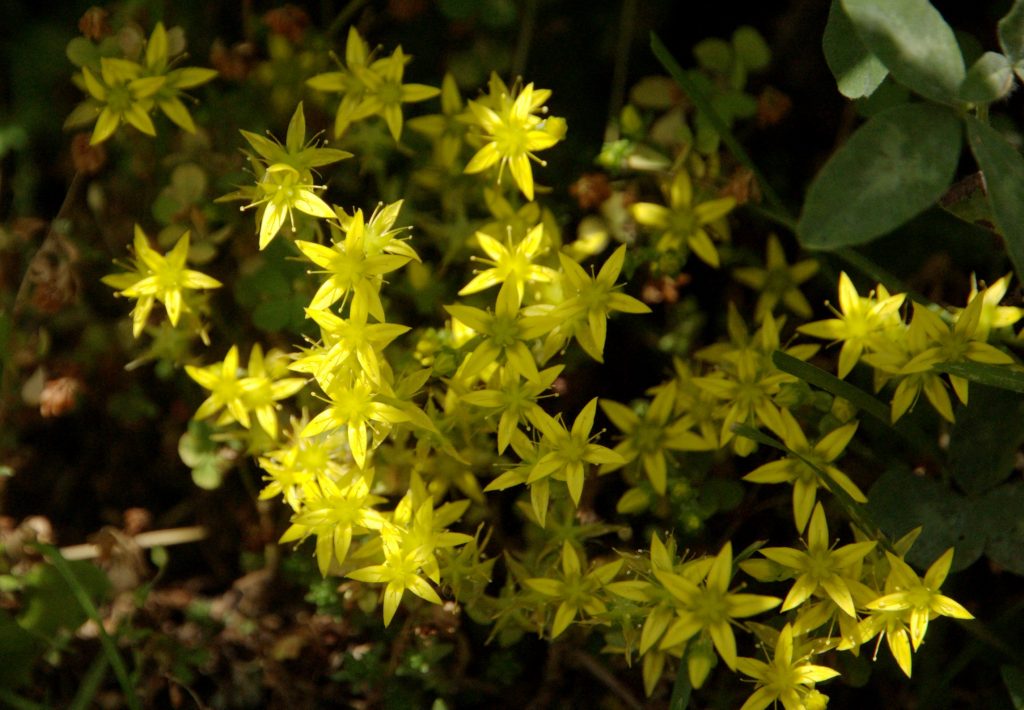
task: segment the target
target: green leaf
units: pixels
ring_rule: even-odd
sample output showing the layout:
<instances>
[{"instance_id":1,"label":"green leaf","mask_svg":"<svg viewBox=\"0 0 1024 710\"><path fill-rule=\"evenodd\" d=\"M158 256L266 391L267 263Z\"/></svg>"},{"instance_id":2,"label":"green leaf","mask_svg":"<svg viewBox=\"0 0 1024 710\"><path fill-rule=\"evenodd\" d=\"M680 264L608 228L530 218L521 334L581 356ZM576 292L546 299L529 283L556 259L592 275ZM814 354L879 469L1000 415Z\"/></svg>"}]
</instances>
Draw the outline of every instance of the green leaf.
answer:
<instances>
[{"instance_id":1,"label":"green leaf","mask_svg":"<svg viewBox=\"0 0 1024 710\"><path fill-rule=\"evenodd\" d=\"M974 103L990 103L1006 96L1014 86L1014 76L1012 63L1005 55L994 52L985 52L970 68L960 90L960 96L962 100Z\"/></svg>"},{"instance_id":2,"label":"green leaf","mask_svg":"<svg viewBox=\"0 0 1024 710\"><path fill-rule=\"evenodd\" d=\"M893 107L871 118L831 157L810 186L797 229L802 242L808 247L828 249L867 242L896 228L937 201L951 182L957 166L961 145L961 125L955 114L946 108L922 103L913 103Z\"/></svg>"},{"instance_id":3,"label":"green leaf","mask_svg":"<svg viewBox=\"0 0 1024 710\"><path fill-rule=\"evenodd\" d=\"M29 683L31 670L37 658L45 649L45 645L39 637L34 635L15 622L5 610L0 609L0 657L4 658L0 666L0 688L16 688Z\"/></svg>"},{"instance_id":4,"label":"green leaf","mask_svg":"<svg viewBox=\"0 0 1024 710\"><path fill-rule=\"evenodd\" d=\"M1015 710L1024 710L1024 669L1017 666L1003 665L1000 669L1001 676L1009 694L1012 705Z\"/></svg>"},{"instance_id":5,"label":"green leaf","mask_svg":"<svg viewBox=\"0 0 1024 710\"><path fill-rule=\"evenodd\" d=\"M222 467L218 465L215 460L205 460L192 469L192 478L195 485L204 490L214 490L220 487L223 480L223 474Z\"/></svg>"},{"instance_id":6,"label":"green leaf","mask_svg":"<svg viewBox=\"0 0 1024 710\"><path fill-rule=\"evenodd\" d=\"M871 54L860 40L851 21L842 6L840 0L833 0L823 36L823 49L828 66L836 80L840 93L852 100L872 95L890 72L875 56Z\"/></svg>"},{"instance_id":7,"label":"green leaf","mask_svg":"<svg viewBox=\"0 0 1024 710\"><path fill-rule=\"evenodd\" d=\"M985 553L989 559L1012 573L1024 576L1024 483L1019 481L1000 486L991 490L981 498L975 501L972 519L973 526L985 535Z\"/></svg>"},{"instance_id":8,"label":"green leaf","mask_svg":"<svg viewBox=\"0 0 1024 710\"><path fill-rule=\"evenodd\" d=\"M953 571L964 569L978 559L985 547L985 535L975 523L974 507L968 499L956 493L935 479L916 475L903 467L886 471L869 490L867 507L877 522L889 537L895 540L919 525L923 531L907 555L907 561L919 569L926 568L949 547L956 547L953 565Z\"/></svg>"},{"instance_id":9,"label":"green leaf","mask_svg":"<svg viewBox=\"0 0 1024 710\"><path fill-rule=\"evenodd\" d=\"M766 68L771 61L771 51L763 37L756 29L747 24L736 29L732 36L732 45L737 57L748 70L758 71Z\"/></svg>"},{"instance_id":10,"label":"green leaf","mask_svg":"<svg viewBox=\"0 0 1024 710\"><path fill-rule=\"evenodd\" d=\"M1014 64L1024 59L1024 0L1015 0L1012 7L1003 18L999 20L997 25L999 45L1003 52L1010 57Z\"/></svg>"},{"instance_id":11,"label":"green leaf","mask_svg":"<svg viewBox=\"0 0 1024 710\"><path fill-rule=\"evenodd\" d=\"M75 595L59 571L50 565L37 565L25 575L24 610L18 620L23 628L47 638L54 638L60 630L75 630L89 617L76 601ZM76 561L67 563L72 570L84 590L91 598L99 599L109 587L109 581L103 572L89 562Z\"/></svg>"},{"instance_id":12,"label":"green leaf","mask_svg":"<svg viewBox=\"0 0 1024 710\"><path fill-rule=\"evenodd\" d=\"M859 409L877 419L887 426L892 425L889 407L871 395L857 387L813 365L798 359L782 351L777 350L772 353L772 362L778 369L850 402Z\"/></svg>"},{"instance_id":13,"label":"green leaf","mask_svg":"<svg viewBox=\"0 0 1024 710\"><path fill-rule=\"evenodd\" d=\"M1020 393L1024 393L1024 372L1005 366L995 365L973 362L959 362L957 363L939 363L934 366L935 370L962 377L971 381L988 386Z\"/></svg>"},{"instance_id":14,"label":"green leaf","mask_svg":"<svg viewBox=\"0 0 1024 710\"><path fill-rule=\"evenodd\" d=\"M960 411L950 433L949 452L949 468L954 479L967 494L978 494L1001 483L1013 473L1017 450L1024 442L1024 398L991 387L975 386L970 390L970 405Z\"/></svg>"},{"instance_id":15,"label":"green leaf","mask_svg":"<svg viewBox=\"0 0 1024 710\"><path fill-rule=\"evenodd\" d=\"M680 660L669 702L669 710L685 710L689 707L692 690L692 685L689 678L688 665L684 660Z\"/></svg>"},{"instance_id":16,"label":"green leaf","mask_svg":"<svg viewBox=\"0 0 1024 710\"><path fill-rule=\"evenodd\" d=\"M66 49L66 56L72 64L79 67L86 66L94 67L99 65L100 53L99 49L93 42L86 38L80 36L72 39L68 42Z\"/></svg>"},{"instance_id":17,"label":"green leaf","mask_svg":"<svg viewBox=\"0 0 1024 710\"><path fill-rule=\"evenodd\" d=\"M1004 238L1008 254L1019 278L1024 277L1024 202L1021 198L1024 193L1024 160L1018 151L1005 140L991 127L969 116L964 118L967 124L969 145L984 175L991 211L997 227Z\"/></svg>"},{"instance_id":18,"label":"green leaf","mask_svg":"<svg viewBox=\"0 0 1024 710\"><path fill-rule=\"evenodd\" d=\"M711 71L727 75L733 63L733 54L731 46L723 40L718 38L708 38L697 43L692 50L695 58L700 66Z\"/></svg>"},{"instance_id":19,"label":"green leaf","mask_svg":"<svg viewBox=\"0 0 1024 710\"><path fill-rule=\"evenodd\" d=\"M886 66L895 79L920 95L938 102L956 103L959 88L965 76L964 61L953 31L928 0L842 0L843 6L867 49Z\"/></svg>"}]
</instances>

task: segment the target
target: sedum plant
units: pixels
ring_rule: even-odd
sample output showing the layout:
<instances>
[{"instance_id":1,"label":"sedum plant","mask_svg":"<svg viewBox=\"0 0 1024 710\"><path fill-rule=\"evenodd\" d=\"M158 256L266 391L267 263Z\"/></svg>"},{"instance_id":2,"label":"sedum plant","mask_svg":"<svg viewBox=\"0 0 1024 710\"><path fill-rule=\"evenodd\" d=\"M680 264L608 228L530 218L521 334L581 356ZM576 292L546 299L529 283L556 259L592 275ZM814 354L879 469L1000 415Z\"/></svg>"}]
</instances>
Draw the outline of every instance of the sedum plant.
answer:
<instances>
[{"instance_id":1,"label":"sedum plant","mask_svg":"<svg viewBox=\"0 0 1024 710\"><path fill-rule=\"evenodd\" d=\"M249 492L287 556L309 562L320 596L375 615L365 628L399 627L399 646L441 612L460 615L505 648L532 634L551 644L598 648L648 696L672 695L674 708L693 691L728 686L742 710L825 708L830 688L850 682L852 664L878 661L883 639L897 668L909 678L932 621L985 613L943 592L950 573L971 563L931 526L886 510L885 485L923 450L936 459L978 411L975 391L1024 391L1015 328L1024 310L1004 303L1013 277L974 279L966 296L934 303L856 254L797 254L798 246L836 248L864 242L940 198L951 176L936 175L904 205L853 227L841 215L877 204L876 192L850 197L857 180L883 171L883 129L925 132L944 159L959 156L961 127L992 182L1018 174L995 158L987 107L999 98L993 75L1014 82L1021 3L1000 22L1002 55L958 70L950 47L934 46L936 67L914 55L909 20L919 16L945 37L927 0L834 0L825 36L827 56L845 96L869 97L888 75L923 98L873 114L812 181L799 220L790 215L733 133L766 109L749 82L771 62L768 47L752 27L697 44L693 69L683 70L655 35L652 46L669 76L643 78L627 95L594 159L602 171L573 186L582 213L568 216L541 156L557 156L569 128L553 91L493 73L475 93L447 72L437 87L406 80L419 69L401 47L374 49L354 25L331 71L325 34L302 52L279 43L255 77L279 77L287 114L239 116L227 139L201 101L186 109L187 90L215 91L214 70L182 66L178 34L158 22L135 49L75 42L76 82L88 93L66 124L92 127L87 140L130 155L142 149L128 127L163 140L156 109L201 144L175 134L174 162L192 165L223 194L194 188L196 172L167 172L162 229L152 241L136 215L129 264L102 281L133 303L129 340L183 392L192 421L178 446L198 485L212 490L258 467L258 484ZM987 203L1016 263L1013 209L994 185ZM650 372L623 359L642 351L654 352L663 369ZM687 288L714 293L705 309ZM854 49L864 62L843 64Z\"/></svg>"}]
</instances>

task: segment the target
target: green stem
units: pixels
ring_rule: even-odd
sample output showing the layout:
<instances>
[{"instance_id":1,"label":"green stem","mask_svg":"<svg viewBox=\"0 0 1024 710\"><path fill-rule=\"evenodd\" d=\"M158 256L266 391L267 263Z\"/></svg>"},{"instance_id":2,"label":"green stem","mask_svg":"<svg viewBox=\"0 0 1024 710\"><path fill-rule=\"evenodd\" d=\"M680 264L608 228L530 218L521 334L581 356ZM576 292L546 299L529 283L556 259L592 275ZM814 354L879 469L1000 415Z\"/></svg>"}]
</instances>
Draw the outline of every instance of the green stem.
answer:
<instances>
[{"instance_id":1,"label":"green stem","mask_svg":"<svg viewBox=\"0 0 1024 710\"><path fill-rule=\"evenodd\" d=\"M55 547L41 543L34 544L47 558L65 580L83 611L95 623L103 650L117 678L125 697L125 701L131 710L142 710L136 695L126 667L113 641L105 629L101 618L88 593L79 581L65 559Z\"/></svg>"},{"instance_id":2,"label":"green stem","mask_svg":"<svg viewBox=\"0 0 1024 710\"><path fill-rule=\"evenodd\" d=\"M667 49L656 33L651 32L651 47L655 56L670 75L687 95L699 111L706 116L720 136L722 141L742 164L753 172L768 202L779 215L784 215L788 222L795 224L797 220L792 217L780 198L771 186L763 174L733 134L729 127L713 107L710 100L686 74Z\"/></svg>"},{"instance_id":3,"label":"green stem","mask_svg":"<svg viewBox=\"0 0 1024 710\"><path fill-rule=\"evenodd\" d=\"M526 0L520 20L520 28L511 66L510 87L524 73L532 41L538 6L538 0Z\"/></svg>"},{"instance_id":4,"label":"green stem","mask_svg":"<svg viewBox=\"0 0 1024 710\"><path fill-rule=\"evenodd\" d=\"M367 0L351 0L338 14L331 23L326 32L327 37L334 37L344 26L348 24L354 16L363 6L367 4Z\"/></svg>"}]
</instances>

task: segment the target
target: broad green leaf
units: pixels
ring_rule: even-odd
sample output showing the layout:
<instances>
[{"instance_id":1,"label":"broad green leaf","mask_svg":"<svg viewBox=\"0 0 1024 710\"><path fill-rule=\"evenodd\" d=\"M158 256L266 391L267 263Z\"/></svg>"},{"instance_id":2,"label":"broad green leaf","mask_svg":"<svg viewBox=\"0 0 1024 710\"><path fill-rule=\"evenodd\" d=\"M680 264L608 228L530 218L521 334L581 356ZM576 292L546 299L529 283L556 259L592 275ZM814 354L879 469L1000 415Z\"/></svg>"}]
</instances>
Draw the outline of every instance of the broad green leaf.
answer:
<instances>
[{"instance_id":1,"label":"broad green leaf","mask_svg":"<svg viewBox=\"0 0 1024 710\"><path fill-rule=\"evenodd\" d=\"M949 445L949 468L955 480L967 494L979 494L1001 483L1013 473L1017 450L1024 442L1024 397L1002 390L981 386L973 386L970 391L970 405L961 410L951 431Z\"/></svg>"},{"instance_id":2,"label":"broad green leaf","mask_svg":"<svg viewBox=\"0 0 1024 710\"><path fill-rule=\"evenodd\" d=\"M984 549L985 536L975 523L974 507L969 499L956 493L936 479L917 475L901 467L887 471L875 483L868 492L867 508L887 535L895 540L918 526L922 526L922 533L907 555L907 561L920 569L926 568L949 547L956 547L953 565L953 571L964 569L978 559Z\"/></svg>"},{"instance_id":3,"label":"broad green leaf","mask_svg":"<svg viewBox=\"0 0 1024 710\"><path fill-rule=\"evenodd\" d=\"M0 609L0 656L4 660L0 665L0 688L16 688L27 684L30 679L31 670L38 656L46 649L40 637L34 635L14 621L5 610Z\"/></svg>"},{"instance_id":4,"label":"broad green leaf","mask_svg":"<svg viewBox=\"0 0 1024 710\"><path fill-rule=\"evenodd\" d=\"M59 629L74 631L88 618L86 613L76 601L75 594L61 574L51 565L43 564L35 567L25 575L24 610L18 620L23 628L49 638L54 637ZM67 564L86 593L93 599L100 599L109 589L109 581L104 573L90 562L72 561Z\"/></svg>"},{"instance_id":5,"label":"broad green leaf","mask_svg":"<svg viewBox=\"0 0 1024 710\"><path fill-rule=\"evenodd\" d=\"M887 67L895 79L920 95L938 102L956 103L959 88L965 76L964 61L953 31L928 0L842 0L843 6L867 49Z\"/></svg>"},{"instance_id":6,"label":"broad green leaf","mask_svg":"<svg viewBox=\"0 0 1024 710\"><path fill-rule=\"evenodd\" d=\"M827 64L836 80L840 93L852 100L872 95L888 74L888 69L875 56L871 54L860 40L851 21L842 6L840 0L833 0L823 36L823 50Z\"/></svg>"},{"instance_id":7,"label":"broad green leaf","mask_svg":"<svg viewBox=\"0 0 1024 710\"><path fill-rule=\"evenodd\" d=\"M937 201L951 182L957 166L961 147L961 127L958 118L951 110L930 104L912 103L891 108L871 118L832 156L811 184L797 228L801 240L807 247L829 249L867 242L896 228Z\"/></svg>"},{"instance_id":8,"label":"broad green leaf","mask_svg":"<svg viewBox=\"0 0 1024 710\"><path fill-rule=\"evenodd\" d=\"M870 96L855 100L855 106L859 115L865 118L869 118L895 106L905 104L909 101L912 95L907 88L893 80L891 76L886 76L886 78Z\"/></svg>"},{"instance_id":9,"label":"broad green leaf","mask_svg":"<svg viewBox=\"0 0 1024 710\"><path fill-rule=\"evenodd\" d=\"M1002 54L994 52L985 52L970 68L960 90L960 98L965 101L976 103L990 103L1000 99L1007 95L1013 87L1014 83L1013 67L1008 57Z\"/></svg>"},{"instance_id":10,"label":"broad green leaf","mask_svg":"<svg viewBox=\"0 0 1024 710\"><path fill-rule=\"evenodd\" d=\"M1014 64L1024 59L1024 0L1015 0L1009 11L997 24L999 45L1003 52L1010 57Z\"/></svg>"},{"instance_id":11,"label":"broad green leaf","mask_svg":"<svg viewBox=\"0 0 1024 710\"><path fill-rule=\"evenodd\" d=\"M1007 570L1015 574L1024 576L1024 483L1018 481L992 489L981 498L975 501L971 523L973 528L981 531L986 538L985 553L989 559Z\"/></svg>"},{"instance_id":12,"label":"broad green leaf","mask_svg":"<svg viewBox=\"0 0 1024 710\"><path fill-rule=\"evenodd\" d=\"M991 127L968 115L966 119L970 147L985 178L989 202L997 228L1004 238L1008 255L1019 277L1024 276L1024 187L1024 160L1018 151L1005 140Z\"/></svg>"}]
</instances>

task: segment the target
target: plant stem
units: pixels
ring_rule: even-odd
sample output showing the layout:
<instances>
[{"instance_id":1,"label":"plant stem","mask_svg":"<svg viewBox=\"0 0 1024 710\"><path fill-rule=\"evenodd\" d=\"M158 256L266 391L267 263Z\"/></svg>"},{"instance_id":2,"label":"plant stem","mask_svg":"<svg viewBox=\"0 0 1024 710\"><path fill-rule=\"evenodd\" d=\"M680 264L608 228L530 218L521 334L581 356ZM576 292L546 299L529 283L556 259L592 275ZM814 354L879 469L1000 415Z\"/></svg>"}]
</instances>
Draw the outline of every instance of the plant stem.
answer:
<instances>
[{"instance_id":1,"label":"plant stem","mask_svg":"<svg viewBox=\"0 0 1024 710\"><path fill-rule=\"evenodd\" d=\"M125 697L125 701L131 710L142 710L136 695L126 667L112 639L104 628L103 621L87 592L79 581L65 559L56 547L36 542L35 545L53 565L58 572L65 580L83 611L95 623L103 650L117 678Z\"/></svg>"}]
</instances>

